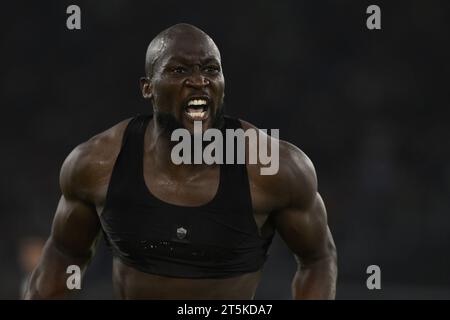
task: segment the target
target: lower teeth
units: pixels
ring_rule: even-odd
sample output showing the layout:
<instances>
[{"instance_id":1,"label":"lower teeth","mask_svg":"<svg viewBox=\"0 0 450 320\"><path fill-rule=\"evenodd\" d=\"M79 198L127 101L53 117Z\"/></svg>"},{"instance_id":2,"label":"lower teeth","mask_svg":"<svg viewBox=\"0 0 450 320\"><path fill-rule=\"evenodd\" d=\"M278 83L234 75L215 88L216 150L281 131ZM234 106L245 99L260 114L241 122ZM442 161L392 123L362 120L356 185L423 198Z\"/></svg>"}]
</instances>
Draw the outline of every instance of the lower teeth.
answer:
<instances>
[{"instance_id":1,"label":"lower teeth","mask_svg":"<svg viewBox=\"0 0 450 320\"><path fill-rule=\"evenodd\" d=\"M206 115L206 111L205 108L195 108L189 107L186 109L186 113L192 118L202 118Z\"/></svg>"},{"instance_id":2,"label":"lower teeth","mask_svg":"<svg viewBox=\"0 0 450 320\"><path fill-rule=\"evenodd\" d=\"M188 114L192 117L203 117L205 114L205 112L188 112Z\"/></svg>"}]
</instances>

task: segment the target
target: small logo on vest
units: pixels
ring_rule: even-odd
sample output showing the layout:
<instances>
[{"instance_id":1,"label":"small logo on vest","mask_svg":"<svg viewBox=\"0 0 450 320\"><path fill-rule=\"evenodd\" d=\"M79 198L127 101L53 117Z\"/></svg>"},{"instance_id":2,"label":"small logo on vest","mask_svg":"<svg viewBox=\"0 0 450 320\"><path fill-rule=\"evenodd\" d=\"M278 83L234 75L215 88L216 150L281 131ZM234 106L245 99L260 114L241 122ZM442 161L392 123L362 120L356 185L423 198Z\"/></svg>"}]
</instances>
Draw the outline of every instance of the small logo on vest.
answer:
<instances>
[{"instance_id":1,"label":"small logo on vest","mask_svg":"<svg viewBox=\"0 0 450 320\"><path fill-rule=\"evenodd\" d=\"M184 227L181 227L177 228L177 235L178 239L184 239L186 237L187 233L187 229L183 228Z\"/></svg>"}]
</instances>

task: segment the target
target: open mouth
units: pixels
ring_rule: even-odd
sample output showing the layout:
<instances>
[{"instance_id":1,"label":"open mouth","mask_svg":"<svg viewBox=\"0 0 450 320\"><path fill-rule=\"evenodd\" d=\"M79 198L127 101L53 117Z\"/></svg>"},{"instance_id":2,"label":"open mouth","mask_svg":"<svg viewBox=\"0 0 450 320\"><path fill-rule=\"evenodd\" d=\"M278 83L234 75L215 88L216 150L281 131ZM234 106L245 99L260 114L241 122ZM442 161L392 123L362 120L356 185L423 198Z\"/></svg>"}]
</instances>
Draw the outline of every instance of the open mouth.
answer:
<instances>
[{"instance_id":1,"label":"open mouth","mask_svg":"<svg viewBox=\"0 0 450 320\"><path fill-rule=\"evenodd\" d=\"M190 119L194 121L202 121L207 119L208 115L208 100L203 98L193 98L188 101L186 108L185 106L185 113L189 119Z\"/></svg>"}]
</instances>

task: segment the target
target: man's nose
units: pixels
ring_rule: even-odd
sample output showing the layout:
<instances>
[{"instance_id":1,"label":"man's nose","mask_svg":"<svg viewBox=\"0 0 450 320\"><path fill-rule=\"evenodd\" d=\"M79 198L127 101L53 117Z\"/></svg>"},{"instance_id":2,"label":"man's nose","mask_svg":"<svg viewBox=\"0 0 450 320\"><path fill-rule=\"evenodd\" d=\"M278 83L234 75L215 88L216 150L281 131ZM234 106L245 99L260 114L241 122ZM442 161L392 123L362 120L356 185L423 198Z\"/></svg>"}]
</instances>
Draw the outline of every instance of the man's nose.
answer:
<instances>
[{"instance_id":1,"label":"man's nose","mask_svg":"<svg viewBox=\"0 0 450 320\"><path fill-rule=\"evenodd\" d=\"M194 87L199 88L209 85L210 82L209 81L201 72L202 71L195 70L197 71L193 71L190 76L186 79L186 85Z\"/></svg>"}]
</instances>

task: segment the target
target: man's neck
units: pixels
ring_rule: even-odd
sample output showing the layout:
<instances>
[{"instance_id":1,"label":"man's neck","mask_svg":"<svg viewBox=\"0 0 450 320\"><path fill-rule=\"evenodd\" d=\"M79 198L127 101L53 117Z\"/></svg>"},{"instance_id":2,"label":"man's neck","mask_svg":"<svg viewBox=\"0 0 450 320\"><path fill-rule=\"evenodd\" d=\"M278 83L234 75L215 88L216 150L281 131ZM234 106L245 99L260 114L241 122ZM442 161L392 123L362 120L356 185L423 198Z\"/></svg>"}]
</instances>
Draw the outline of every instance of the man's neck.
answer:
<instances>
[{"instance_id":1,"label":"man's neck","mask_svg":"<svg viewBox=\"0 0 450 320\"><path fill-rule=\"evenodd\" d=\"M146 132L144 152L151 158L157 171L166 173L181 178L195 175L205 170L210 169L216 165L198 164L174 164L171 157L171 153L174 146L180 142L175 141L171 141L171 134L164 128L159 125L154 117L150 122Z\"/></svg>"}]
</instances>

